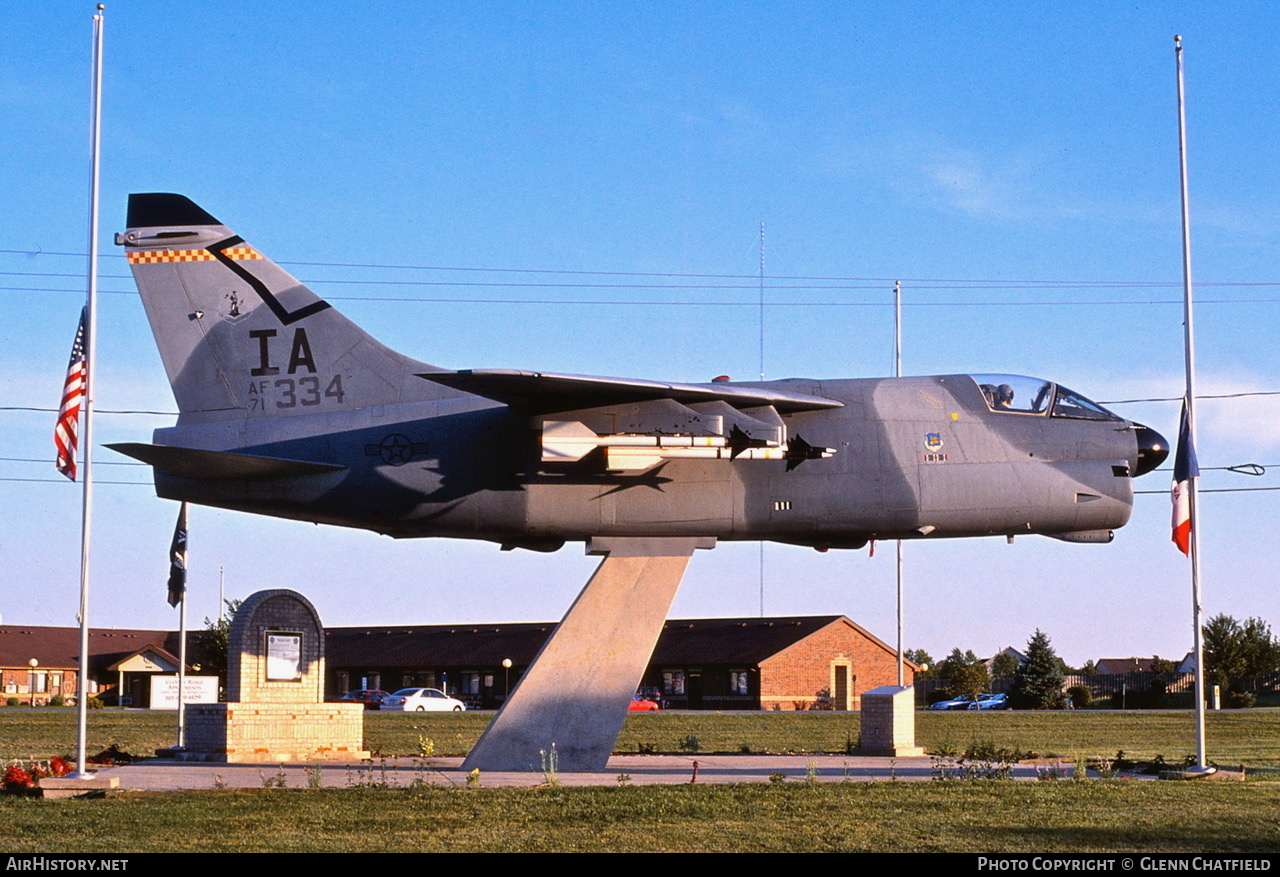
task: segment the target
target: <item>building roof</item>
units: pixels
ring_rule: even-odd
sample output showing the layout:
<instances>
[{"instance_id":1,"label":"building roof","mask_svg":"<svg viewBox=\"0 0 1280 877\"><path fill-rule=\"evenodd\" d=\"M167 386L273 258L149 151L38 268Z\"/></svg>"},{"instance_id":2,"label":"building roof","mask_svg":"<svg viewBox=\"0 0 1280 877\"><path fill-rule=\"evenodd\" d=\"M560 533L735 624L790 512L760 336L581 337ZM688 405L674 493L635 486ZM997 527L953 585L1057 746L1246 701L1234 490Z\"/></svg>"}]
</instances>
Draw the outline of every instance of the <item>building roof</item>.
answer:
<instances>
[{"instance_id":1,"label":"building roof","mask_svg":"<svg viewBox=\"0 0 1280 877\"><path fill-rule=\"evenodd\" d=\"M716 663L749 666L757 665L830 624L842 620L842 615L759 618L682 619L666 621L650 663L684 666L712 660Z\"/></svg>"},{"instance_id":2,"label":"building roof","mask_svg":"<svg viewBox=\"0 0 1280 877\"><path fill-rule=\"evenodd\" d=\"M76 670L79 665L79 629L72 627L55 627L20 625L0 625L0 668L27 668L31 658L37 659L42 670ZM91 670L101 671L144 649L156 649L172 657L178 653L178 636L176 632L130 629L91 629L89 633L89 649Z\"/></svg>"},{"instance_id":3,"label":"building roof","mask_svg":"<svg viewBox=\"0 0 1280 877\"><path fill-rule=\"evenodd\" d=\"M528 666L556 626L554 622L530 623L402 626L398 627L332 627L326 629L326 662L332 667L397 667L446 666L492 667L509 658L514 664ZM839 620L888 651L894 650L842 615L753 618L677 619L666 621L649 664L683 666L708 662L752 667Z\"/></svg>"},{"instance_id":4,"label":"building roof","mask_svg":"<svg viewBox=\"0 0 1280 877\"><path fill-rule=\"evenodd\" d=\"M1133 672L1149 672L1151 668L1152 658L1127 657L1129 658L1107 658L1099 659L1095 664L1100 674L1112 675Z\"/></svg>"},{"instance_id":5,"label":"building roof","mask_svg":"<svg viewBox=\"0 0 1280 877\"><path fill-rule=\"evenodd\" d=\"M430 664L481 666L499 666L505 658L520 666L530 664L555 626L554 622L528 623L354 627L326 627L325 661L331 667L413 667Z\"/></svg>"}]
</instances>

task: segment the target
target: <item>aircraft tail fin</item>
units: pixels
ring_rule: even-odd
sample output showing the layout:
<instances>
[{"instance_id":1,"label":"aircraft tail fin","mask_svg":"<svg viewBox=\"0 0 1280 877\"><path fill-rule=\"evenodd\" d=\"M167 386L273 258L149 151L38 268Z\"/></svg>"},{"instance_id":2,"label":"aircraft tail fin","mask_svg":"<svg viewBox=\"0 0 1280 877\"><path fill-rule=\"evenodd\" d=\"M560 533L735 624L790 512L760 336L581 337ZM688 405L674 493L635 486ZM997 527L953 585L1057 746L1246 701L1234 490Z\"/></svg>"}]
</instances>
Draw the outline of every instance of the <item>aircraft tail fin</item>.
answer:
<instances>
[{"instance_id":1,"label":"aircraft tail fin","mask_svg":"<svg viewBox=\"0 0 1280 877\"><path fill-rule=\"evenodd\" d=\"M124 247L183 420L198 422L300 414L443 398L462 394L415 376L440 369L396 353L375 340L308 288L189 199L178 194L152 193L129 196L127 231L115 239Z\"/></svg>"}]
</instances>

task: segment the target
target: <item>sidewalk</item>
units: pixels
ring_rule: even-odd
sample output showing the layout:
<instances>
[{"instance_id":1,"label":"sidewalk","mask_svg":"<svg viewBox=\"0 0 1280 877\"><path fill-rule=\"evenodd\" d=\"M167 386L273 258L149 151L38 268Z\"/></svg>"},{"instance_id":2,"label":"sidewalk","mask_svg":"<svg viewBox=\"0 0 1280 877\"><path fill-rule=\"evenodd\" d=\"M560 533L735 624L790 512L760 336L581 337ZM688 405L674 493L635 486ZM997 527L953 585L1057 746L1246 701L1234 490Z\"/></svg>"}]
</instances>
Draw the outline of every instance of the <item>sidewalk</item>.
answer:
<instances>
[{"instance_id":1,"label":"sidewalk","mask_svg":"<svg viewBox=\"0 0 1280 877\"><path fill-rule=\"evenodd\" d=\"M700 783L765 783L780 774L787 782L803 782L810 777L821 782L888 780L929 780L940 776L942 761L929 757L901 758L818 755L628 755L611 757L606 771L556 774L559 786L615 785L622 782L638 785ZM462 757L444 758L387 758L358 763L274 764L209 764L154 759L98 770L100 778L118 777L120 789L161 791L227 788L258 788L277 784L280 775L286 788L345 787L369 785L408 786L416 782L465 788L469 775L461 769ZM477 780L482 787L533 787L548 781L540 771L482 773ZM1018 764L1011 767L1014 779L1036 779L1037 765ZM1070 764L1064 761L1064 770L1070 772Z\"/></svg>"}]
</instances>

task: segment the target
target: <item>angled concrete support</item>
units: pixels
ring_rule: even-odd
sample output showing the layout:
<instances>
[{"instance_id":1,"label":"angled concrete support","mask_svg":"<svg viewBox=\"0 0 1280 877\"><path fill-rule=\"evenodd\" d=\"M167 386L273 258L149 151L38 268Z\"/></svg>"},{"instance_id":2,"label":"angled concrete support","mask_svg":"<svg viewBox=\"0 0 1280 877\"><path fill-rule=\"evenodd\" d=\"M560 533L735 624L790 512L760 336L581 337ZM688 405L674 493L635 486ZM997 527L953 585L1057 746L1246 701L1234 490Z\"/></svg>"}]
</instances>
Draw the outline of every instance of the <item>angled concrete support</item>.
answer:
<instances>
[{"instance_id":1,"label":"angled concrete support","mask_svg":"<svg viewBox=\"0 0 1280 877\"><path fill-rule=\"evenodd\" d=\"M587 543L587 554L604 555L604 559L464 762L463 768L497 771L536 771L542 768L543 755L554 747L559 770L583 771L604 769L694 549L714 547L714 538L594 538Z\"/></svg>"}]
</instances>

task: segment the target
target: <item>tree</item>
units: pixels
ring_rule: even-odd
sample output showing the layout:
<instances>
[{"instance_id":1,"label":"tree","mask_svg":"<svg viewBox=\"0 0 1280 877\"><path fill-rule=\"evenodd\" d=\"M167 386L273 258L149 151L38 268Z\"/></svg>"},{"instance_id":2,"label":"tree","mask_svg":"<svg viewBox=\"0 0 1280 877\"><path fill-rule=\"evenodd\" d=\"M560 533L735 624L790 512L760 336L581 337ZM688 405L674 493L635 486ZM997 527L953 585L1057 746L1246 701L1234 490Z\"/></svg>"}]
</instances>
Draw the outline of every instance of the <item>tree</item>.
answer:
<instances>
[{"instance_id":1,"label":"tree","mask_svg":"<svg viewBox=\"0 0 1280 877\"><path fill-rule=\"evenodd\" d=\"M1233 679L1249 677L1276 670L1280 663L1280 644L1272 634L1269 624L1261 618L1251 617L1241 624L1234 617L1220 614L1210 619L1203 628L1206 680L1209 685L1216 684L1227 689Z\"/></svg>"},{"instance_id":2,"label":"tree","mask_svg":"<svg viewBox=\"0 0 1280 877\"><path fill-rule=\"evenodd\" d=\"M211 620L207 615L204 620L205 628L200 637L199 648L202 658L201 671L208 675L217 675L225 688L227 677L227 668L228 640L231 621L241 604L241 599L225 600L226 611L217 620Z\"/></svg>"},{"instance_id":3,"label":"tree","mask_svg":"<svg viewBox=\"0 0 1280 877\"><path fill-rule=\"evenodd\" d=\"M1061 661L1053 649L1047 635L1037 628L1027 645L1026 659L1015 675L1010 694L1011 706L1021 709L1050 709L1063 707L1065 699L1063 692L1064 678Z\"/></svg>"},{"instance_id":4,"label":"tree","mask_svg":"<svg viewBox=\"0 0 1280 877\"><path fill-rule=\"evenodd\" d=\"M991 674L996 677L1011 676L1015 674L1019 665L1018 659L1008 651L1002 651L993 657L991 663Z\"/></svg>"},{"instance_id":5,"label":"tree","mask_svg":"<svg viewBox=\"0 0 1280 877\"><path fill-rule=\"evenodd\" d=\"M918 680L932 678L935 669L934 664L934 660L930 654L923 649L908 649L904 651L904 656L906 660L922 668L914 674L914 678Z\"/></svg>"},{"instance_id":6,"label":"tree","mask_svg":"<svg viewBox=\"0 0 1280 877\"><path fill-rule=\"evenodd\" d=\"M938 667L938 675L947 681L950 694L954 697L977 694L989 691L991 687L991 678L985 663L970 650L963 652L957 647Z\"/></svg>"},{"instance_id":7,"label":"tree","mask_svg":"<svg viewBox=\"0 0 1280 877\"><path fill-rule=\"evenodd\" d=\"M1174 672L1177 666L1170 660L1161 658L1157 655L1152 658L1150 666L1151 672L1155 674L1165 674Z\"/></svg>"}]
</instances>

